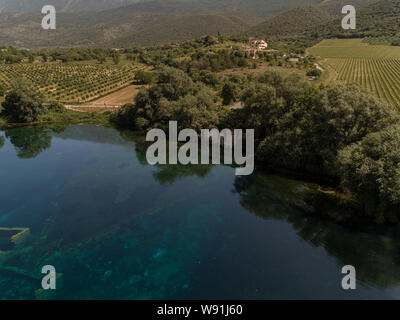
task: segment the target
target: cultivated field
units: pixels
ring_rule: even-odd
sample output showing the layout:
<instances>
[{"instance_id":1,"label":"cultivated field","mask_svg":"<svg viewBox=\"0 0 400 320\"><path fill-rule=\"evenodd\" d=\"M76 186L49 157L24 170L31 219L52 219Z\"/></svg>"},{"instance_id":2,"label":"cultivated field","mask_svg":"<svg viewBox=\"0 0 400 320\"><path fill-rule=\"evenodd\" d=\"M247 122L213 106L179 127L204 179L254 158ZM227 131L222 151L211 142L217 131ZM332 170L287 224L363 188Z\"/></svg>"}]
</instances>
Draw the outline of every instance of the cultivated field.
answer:
<instances>
[{"instance_id":1,"label":"cultivated field","mask_svg":"<svg viewBox=\"0 0 400 320\"><path fill-rule=\"evenodd\" d=\"M69 103L84 103L109 94L132 83L134 79L134 72L138 67L132 65L116 66L115 65L59 63L45 63L33 64L22 63L22 64L0 65L0 82L7 87L17 78L22 76L30 80L44 93L48 100Z\"/></svg>"},{"instance_id":2,"label":"cultivated field","mask_svg":"<svg viewBox=\"0 0 400 320\"><path fill-rule=\"evenodd\" d=\"M142 86L143 85L129 85L129 86L108 95L95 100L89 104L96 105L104 105L121 106L128 103L133 103L136 96Z\"/></svg>"},{"instance_id":3,"label":"cultivated field","mask_svg":"<svg viewBox=\"0 0 400 320\"><path fill-rule=\"evenodd\" d=\"M325 40L313 47L309 49L309 53L322 58L321 63L335 74L329 77L330 81L343 81L347 83L354 83L358 84L364 88L376 93L380 97L395 105L400 107L400 47L379 45L375 46L369 45L362 43L360 39L350 39L340 40L335 39L331 40Z\"/></svg>"}]
</instances>

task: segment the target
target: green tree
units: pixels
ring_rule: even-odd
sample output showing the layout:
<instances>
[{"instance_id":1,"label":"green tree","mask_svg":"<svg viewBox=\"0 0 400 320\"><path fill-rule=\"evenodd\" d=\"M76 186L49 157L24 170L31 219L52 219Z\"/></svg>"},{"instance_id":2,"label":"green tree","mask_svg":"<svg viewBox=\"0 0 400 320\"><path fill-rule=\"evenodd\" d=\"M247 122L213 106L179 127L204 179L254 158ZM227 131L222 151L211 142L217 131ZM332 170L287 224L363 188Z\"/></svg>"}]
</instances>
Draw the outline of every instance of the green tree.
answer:
<instances>
[{"instance_id":1,"label":"green tree","mask_svg":"<svg viewBox=\"0 0 400 320\"><path fill-rule=\"evenodd\" d=\"M228 82L224 84L221 94L222 100L223 98L223 103L224 105L228 105L235 101L237 98L237 87L234 83L230 82Z\"/></svg>"},{"instance_id":2,"label":"green tree","mask_svg":"<svg viewBox=\"0 0 400 320\"><path fill-rule=\"evenodd\" d=\"M394 125L377 132L369 134L360 141L345 148L339 152L338 160L343 185L354 194L359 203L360 209L368 216L373 218L378 222L394 222L398 223L400 219L400 125Z\"/></svg>"},{"instance_id":3,"label":"green tree","mask_svg":"<svg viewBox=\"0 0 400 320\"><path fill-rule=\"evenodd\" d=\"M278 73L268 72L253 79L242 98L245 103L244 109L238 111L243 123L236 124L241 127L254 128L257 141L257 158L275 167L282 167L286 169L306 171L323 176L338 177L337 166L336 162L338 151L353 143L358 142L369 133L376 132L398 121L398 116L394 113L393 108L386 103L379 100L369 93L362 91L358 86L345 86L341 85L329 88L313 88L299 76L294 74L287 76Z\"/></svg>"},{"instance_id":4,"label":"green tree","mask_svg":"<svg viewBox=\"0 0 400 320\"><path fill-rule=\"evenodd\" d=\"M148 72L144 70L137 70L135 73L135 80L139 82L141 84L151 84L155 82L154 76L152 72Z\"/></svg>"},{"instance_id":5,"label":"green tree","mask_svg":"<svg viewBox=\"0 0 400 320\"><path fill-rule=\"evenodd\" d=\"M1 115L8 119L8 121L15 122L30 122L38 120L40 114L44 113L45 109L44 104L44 98L42 94L32 84L32 83L25 79L19 79L15 82L14 82L10 91L6 96L5 100L2 105L3 109Z\"/></svg>"},{"instance_id":6,"label":"green tree","mask_svg":"<svg viewBox=\"0 0 400 320\"><path fill-rule=\"evenodd\" d=\"M118 65L120 62L121 58L120 54L116 53L115 52L112 56L113 61L115 65Z\"/></svg>"},{"instance_id":7,"label":"green tree","mask_svg":"<svg viewBox=\"0 0 400 320\"><path fill-rule=\"evenodd\" d=\"M151 127L156 127L167 128L169 120L177 120L180 127L185 127L202 128L217 125L219 118L219 110L214 101L212 92L201 83L194 83L188 75L180 70L169 67L162 67L157 73L157 83L149 88L142 88L137 95L135 99L135 104L130 104L125 106L116 112L111 120L121 126L128 127L132 127L137 130L142 130Z\"/></svg>"},{"instance_id":8,"label":"green tree","mask_svg":"<svg viewBox=\"0 0 400 320\"><path fill-rule=\"evenodd\" d=\"M215 88L219 85L220 81L220 80L219 76L215 73L207 70L202 70L199 75L200 81L213 88Z\"/></svg>"}]
</instances>

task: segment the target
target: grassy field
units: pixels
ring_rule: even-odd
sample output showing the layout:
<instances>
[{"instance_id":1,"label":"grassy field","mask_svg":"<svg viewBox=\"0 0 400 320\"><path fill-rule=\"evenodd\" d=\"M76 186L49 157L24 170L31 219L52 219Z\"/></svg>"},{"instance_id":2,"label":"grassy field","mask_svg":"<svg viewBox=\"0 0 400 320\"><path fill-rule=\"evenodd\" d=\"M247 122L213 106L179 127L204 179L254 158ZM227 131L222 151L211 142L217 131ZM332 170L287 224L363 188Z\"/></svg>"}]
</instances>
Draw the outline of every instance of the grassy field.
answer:
<instances>
[{"instance_id":1,"label":"grassy field","mask_svg":"<svg viewBox=\"0 0 400 320\"><path fill-rule=\"evenodd\" d=\"M121 106L128 103L133 103L136 96L142 86L143 85L129 85L129 86L108 95L95 100L90 103L92 105L102 105L117 106Z\"/></svg>"},{"instance_id":2,"label":"grassy field","mask_svg":"<svg viewBox=\"0 0 400 320\"><path fill-rule=\"evenodd\" d=\"M325 40L308 50L310 54L321 57L320 63L329 71L334 73L328 77L329 81L337 81L349 83L355 83L370 91L375 92L377 96L386 100L392 104L400 107L400 47L379 45L374 46L365 44L359 39L334 39L330 40Z\"/></svg>"},{"instance_id":3,"label":"grassy field","mask_svg":"<svg viewBox=\"0 0 400 320\"><path fill-rule=\"evenodd\" d=\"M58 63L40 63L30 64L26 63L6 65L0 65L0 82L7 87L17 78L22 76L27 78L44 93L48 100L69 103L83 103L100 98L129 85L134 81L134 71L141 67L138 65L117 65L84 63Z\"/></svg>"}]
</instances>

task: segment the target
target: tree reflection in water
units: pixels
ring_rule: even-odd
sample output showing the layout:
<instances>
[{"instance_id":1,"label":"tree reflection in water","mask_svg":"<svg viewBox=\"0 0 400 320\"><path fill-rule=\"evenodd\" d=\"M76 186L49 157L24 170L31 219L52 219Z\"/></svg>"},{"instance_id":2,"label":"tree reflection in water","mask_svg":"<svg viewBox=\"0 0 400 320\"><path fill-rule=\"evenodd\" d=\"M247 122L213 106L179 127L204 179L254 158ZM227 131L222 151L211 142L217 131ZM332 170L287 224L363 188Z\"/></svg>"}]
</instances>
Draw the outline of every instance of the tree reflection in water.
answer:
<instances>
[{"instance_id":1,"label":"tree reflection in water","mask_svg":"<svg viewBox=\"0 0 400 320\"><path fill-rule=\"evenodd\" d=\"M179 179L191 176L196 176L200 178L204 178L209 173L213 166L214 165L184 165L179 164L175 165L156 165L157 170L153 174L154 179L161 184L170 184L174 182ZM148 147L151 143L146 142L143 136L133 132L125 130L126 131L121 131L121 137L127 141L131 141L134 142L136 156L138 160L141 164L145 166L149 165L146 158L146 152Z\"/></svg>"},{"instance_id":2,"label":"tree reflection in water","mask_svg":"<svg viewBox=\"0 0 400 320\"><path fill-rule=\"evenodd\" d=\"M235 190L240 196L241 205L250 212L264 219L284 220L290 223L302 239L317 247L322 246L328 254L336 259L339 267L346 265L352 265L356 267L358 280L381 289L385 289L399 285L400 281L400 228L396 227L367 225L363 226L346 226L342 223L335 223L327 218L324 209L330 209L330 216L336 210L337 214L341 215L340 208L335 208L334 203L330 201L327 203L323 194L317 194L317 186L257 171L252 176L244 177L237 177L235 183Z\"/></svg>"},{"instance_id":3,"label":"tree reflection in water","mask_svg":"<svg viewBox=\"0 0 400 320\"><path fill-rule=\"evenodd\" d=\"M88 126L70 126L65 132L66 126L55 126L49 127L37 126L11 129L6 130L6 136L18 151L18 157L31 159L50 147L52 138L87 140L98 143L125 146L114 153L106 153L115 149L103 146L90 156L65 177L58 192L45 207L50 215L38 232L32 234L26 243L0 256L0 267L17 266L23 270L39 270L40 266L54 259L67 266L77 262L77 269L94 272L101 271L89 269L89 265L98 266L100 258L104 256L104 264L108 263L108 254L113 255L115 248L129 249L137 246L137 252L145 254L147 248L136 245L137 234L149 235L158 236L157 226L149 224L146 228L142 223L145 217L158 218L151 213L167 208L171 201L178 202L185 198L185 192L174 193L168 185L191 176L205 179L213 166L196 166L162 165L153 169L147 164L146 157L147 146L144 137L131 132ZM349 214L335 205L334 201L320 193L317 185L270 174L257 170L250 176L236 177L233 188L239 197L240 205L248 211L264 219L286 221L292 225L299 237L317 247L323 247L330 256L336 259L338 266L350 264L356 267L358 280L382 289L393 287L400 283L400 235L399 228L383 226L348 226L343 223L332 222L328 217L342 218ZM120 266L134 266L145 273L147 269L147 261L138 254ZM148 282L148 290L158 288L159 282ZM191 254L195 251L188 242L184 249ZM171 269L179 259L175 258L168 263ZM133 149L138 161L132 161ZM112 248L111 254L104 248ZM160 268L165 267L165 263L160 263ZM154 197L165 193L165 197ZM141 282L145 278L141 272Z\"/></svg>"},{"instance_id":4,"label":"tree reflection in water","mask_svg":"<svg viewBox=\"0 0 400 320\"><path fill-rule=\"evenodd\" d=\"M50 126L30 126L18 127L10 128L5 131L6 136L13 145L17 151L17 157L24 159L29 159L34 158L47 149L51 147L52 136L50 135L53 133L60 133L64 131L67 127L67 125L52 125Z\"/></svg>"}]
</instances>

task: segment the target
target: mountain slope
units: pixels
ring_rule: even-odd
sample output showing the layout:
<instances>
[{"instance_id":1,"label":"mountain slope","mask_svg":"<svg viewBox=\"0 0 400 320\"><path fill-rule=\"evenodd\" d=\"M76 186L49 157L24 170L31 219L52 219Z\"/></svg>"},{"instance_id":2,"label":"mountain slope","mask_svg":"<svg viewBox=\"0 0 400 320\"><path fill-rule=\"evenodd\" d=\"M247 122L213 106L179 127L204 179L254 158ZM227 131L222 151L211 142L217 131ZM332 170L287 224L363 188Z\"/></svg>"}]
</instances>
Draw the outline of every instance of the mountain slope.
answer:
<instances>
[{"instance_id":1,"label":"mountain slope","mask_svg":"<svg viewBox=\"0 0 400 320\"><path fill-rule=\"evenodd\" d=\"M364 37L370 37L374 38L369 41L373 43L375 38L378 42L400 45L400 1L396 0L381 0L364 8L361 12L358 21L358 26L357 31Z\"/></svg>"},{"instance_id":2,"label":"mountain slope","mask_svg":"<svg viewBox=\"0 0 400 320\"><path fill-rule=\"evenodd\" d=\"M324 38L339 37L373 37L373 41L382 41L386 43L394 43L400 34L400 7L399 0L382 0L372 4L376 0L351 0L357 9L357 31L346 31L341 28L341 8L348 3L347 0L266 0L157 0L150 1L137 0L126 0L137 2L131 5L95 12L59 12L57 16L57 31L43 31L40 26L42 15L38 13L0 13L0 45L11 45L19 47L43 47L112 46L119 47L160 44L192 39L207 34L216 35L220 33L224 35L243 33L249 36L264 38L273 43L293 43L303 46L308 46ZM84 3L89 4L96 1L99 9L102 5L119 5L125 0L55 0L65 11L74 10ZM310 5L298 7L277 15L261 23L259 15L270 16L286 8L305 3ZM48 0L28 0L34 5ZM249 11L257 11L257 15L250 15ZM6 0L0 0L4 4Z\"/></svg>"},{"instance_id":3,"label":"mountain slope","mask_svg":"<svg viewBox=\"0 0 400 320\"><path fill-rule=\"evenodd\" d=\"M130 44L155 45L165 43L171 43L186 40L195 39L207 35L230 35L239 33L249 28L249 21L254 21L255 18L243 13L234 12L232 13L196 14L171 16L171 19L154 24L150 27L124 37L120 37L107 43L106 46L119 47L124 47Z\"/></svg>"},{"instance_id":4,"label":"mountain slope","mask_svg":"<svg viewBox=\"0 0 400 320\"><path fill-rule=\"evenodd\" d=\"M71 12L94 11L105 10L135 4L135 10L139 11L161 13L183 12L188 13L206 13L220 11L228 12L237 11L241 11L261 17L265 19L299 6L321 3L324 0L52 0L50 4L48 0L0 0L0 12L40 12L43 6L49 4L54 5L58 12Z\"/></svg>"},{"instance_id":5,"label":"mountain slope","mask_svg":"<svg viewBox=\"0 0 400 320\"><path fill-rule=\"evenodd\" d=\"M31 48L46 47L101 47L105 46L120 47L158 44L193 39L204 35L231 34L246 30L254 23L261 21L253 16L239 12L197 14L177 13L163 13L139 12L129 7L103 11L95 13L88 12L76 13L59 13L57 17L57 30L42 30L41 25L42 15L30 13L14 13L0 14L0 44Z\"/></svg>"},{"instance_id":6,"label":"mountain slope","mask_svg":"<svg viewBox=\"0 0 400 320\"><path fill-rule=\"evenodd\" d=\"M341 20L343 16L341 12L342 7L349 3L344 0L328 0L319 4L300 7L290 10L251 28L246 33L247 35L269 39L271 41L285 42L292 41L300 41L311 42L329 34L333 32L340 33L345 31L341 27ZM356 8L358 13L358 19L362 8L377 0L353 0L352 3Z\"/></svg>"},{"instance_id":7,"label":"mountain slope","mask_svg":"<svg viewBox=\"0 0 400 320\"><path fill-rule=\"evenodd\" d=\"M54 6L58 12L67 12L90 11L95 11L114 8L130 4L136 3L144 0L52 0L51 2L47 0L0 0L0 12L41 12L41 8L46 5L50 4Z\"/></svg>"},{"instance_id":8,"label":"mountain slope","mask_svg":"<svg viewBox=\"0 0 400 320\"><path fill-rule=\"evenodd\" d=\"M0 11L18 11L0 13L0 45L9 45L32 48L43 47L109 46L128 46L158 44L192 39L206 34L215 35L220 34L224 35L237 34L262 21L259 17L266 18L299 5L311 3L319 3L323 0L52 0L57 10L57 30L48 31L42 30L40 24L42 19L41 10L42 5L47 4L48 0L0 0ZM112 9L102 10L108 7L117 7Z\"/></svg>"}]
</instances>

